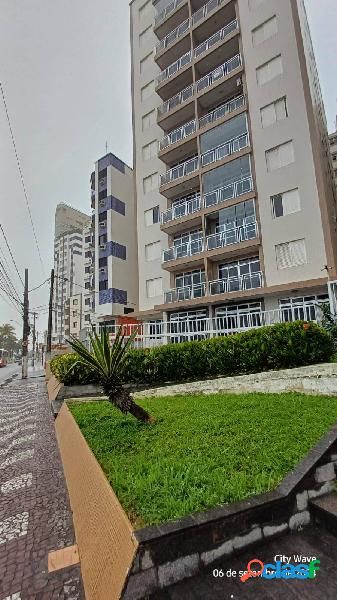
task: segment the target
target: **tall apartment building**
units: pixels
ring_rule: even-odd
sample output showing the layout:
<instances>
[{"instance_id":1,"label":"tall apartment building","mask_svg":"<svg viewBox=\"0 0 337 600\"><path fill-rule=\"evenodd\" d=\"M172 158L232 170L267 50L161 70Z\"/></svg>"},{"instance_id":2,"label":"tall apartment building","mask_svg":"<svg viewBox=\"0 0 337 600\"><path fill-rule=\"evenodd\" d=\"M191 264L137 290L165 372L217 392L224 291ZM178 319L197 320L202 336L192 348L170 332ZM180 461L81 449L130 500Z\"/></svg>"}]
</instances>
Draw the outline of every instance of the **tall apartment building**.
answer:
<instances>
[{"instance_id":1,"label":"tall apartment building","mask_svg":"<svg viewBox=\"0 0 337 600\"><path fill-rule=\"evenodd\" d=\"M219 329L233 330L279 319L314 318L316 301L327 300L328 279L337 279L336 205L333 189L326 122L316 65L303 0L160 0L156 1L131 0L132 77L135 179L136 184L139 275L139 309L144 319L161 318L167 321L197 324L209 316Z\"/></svg>"},{"instance_id":2,"label":"tall apartment building","mask_svg":"<svg viewBox=\"0 0 337 600\"><path fill-rule=\"evenodd\" d=\"M84 245L84 230L90 223L90 217L87 215L63 203L57 205L55 216L54 261L54 268L55 276L53 305L54 309L53 329L52 336L53 343L63 343L69 330L77 330L82 314L70 322L70 314L67 308L69 304L69 298L78 295L82 291L84 283L84 257L83 253ZM73 322L77 323L74 329Z\"/></svg>"},{"instance_id":3,"label":"tall apartment building","mask_svg":"<svg viewBox=\"0 0 337 600\"><path fill-rule=\"evenodd\" d=\"M97 323L116 324L116 317L126 317L132 315L138 307L137 236L133 170L113 154L109 153L95 163L95 171L91 177L91 182L93 217L95 262L95 276L92 282L95 290L95 315ZM90 287L87 280L85 286Z\"/></svg>"},{"instance_id":4,"label":"tall apartment building","mask_svg":"<svg viewBox=\"0 0 337 600\"><path fill-rule=\"evenodd\" d=\"M337 116L336 118L336 131L333 133L329 135L330 148L332 163L333 172L335 185L336 187L336 192L337 190Z\"/></svg>"}]
</instances>

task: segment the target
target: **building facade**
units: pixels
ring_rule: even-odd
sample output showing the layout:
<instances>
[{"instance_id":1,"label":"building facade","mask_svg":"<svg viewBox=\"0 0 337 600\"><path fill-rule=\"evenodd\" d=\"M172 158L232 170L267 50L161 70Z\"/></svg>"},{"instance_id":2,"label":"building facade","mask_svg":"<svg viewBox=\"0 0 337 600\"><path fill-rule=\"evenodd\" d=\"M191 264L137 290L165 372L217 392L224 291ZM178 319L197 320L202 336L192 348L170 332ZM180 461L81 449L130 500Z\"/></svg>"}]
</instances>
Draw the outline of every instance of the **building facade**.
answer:
<instances>
[{"instance_id":1,"label":"building facade","mask_svg":"<svg viewBox=\"0 0 337 600\"><path fill-rule=\"evenodd\" d=\"M131 316L138 309L137 232L133 172L131 168L113 154L109 153L96 162L95 171L91 177L91 184L93 219L94 260L94 276L91 281L95 296L94 301L95 318L98 323L112 324L116 323L116 317L122 317ZM89 281L89 270L86 274Z\"/></svg>"},{"instance_id":2,"label":"building facade","mask_svg":"<svg viewBox=\"0 0 337 600\"><path fill-rule=\"evenodd\" d=\"M333 133L329 135L330 148L334 178L335 185L337 191L337 117L336 120L336 131Z\"/></svg>"},{"instance_id":3,"label":"building facade","mask_svg":"<svg viewBox=\"0 0 337 600\"><path fill-rule=\"evenodd\" d=\"M68 300L72 297L77 298L78 294L82 293L84 285L84 229L90 225L90 217L82 212L62 203L57 206L55 216L54 262L54 271L55 275L53 304L54 312L52 338L53 343L64 343L69 328L73 326L70 321L66 323L66 316L69 315L68 304L70 308ZM82 313L76 321L76 330L80 319L82 322Z\"/></svg>"},{"instance_id":4,"label":"building facade","mask_svg":"<svg viewBox=\"0 0 337 600\"><path fill-rule=\"evenodd\" d=\"M328 281L337 279L337 214L325 114L304 3L300 0L161 0L157 2L133 0L131 6L132 79L135 181L136 188L139 274L139 314L145 319L162 319L171 332L200 331L210 323L215 332L238 330L280 320L315 318L316 305L328 298Z\"/></svg>"}]
</instances>

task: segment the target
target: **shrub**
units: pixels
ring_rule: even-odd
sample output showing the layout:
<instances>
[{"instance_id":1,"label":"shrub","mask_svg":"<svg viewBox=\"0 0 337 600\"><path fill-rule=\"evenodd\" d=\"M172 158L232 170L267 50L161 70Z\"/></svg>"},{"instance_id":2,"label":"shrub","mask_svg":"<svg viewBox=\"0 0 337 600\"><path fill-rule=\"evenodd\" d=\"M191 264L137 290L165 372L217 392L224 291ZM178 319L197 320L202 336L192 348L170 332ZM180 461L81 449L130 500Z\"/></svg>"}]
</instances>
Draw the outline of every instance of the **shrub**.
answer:
<instances>
[{"instance_id":1,"label":"shrub","mask_svg":"<svg viewBox=\"0 0 337 600\"><path fill-rule=\"evenodd\" d=\"M66 385L78 385L83 384L96 383L95 378L89 371L87 367L81 363L78 356L74 353L69 353L56 356L50 361L50 368L52 372L58 380ZM74 366L77 361L79 362L76 366Z\"/></svg>"},{"instance_id":2,"label":"shrub","mask_svg":"<svg viewBox=\"0 0 337 600\"><path fill-rule=\"evenodd\" d=\"M172 381L176 382L207 377L224 376L257 372L275 369L289 368L318 363L329 360L333 352L333 343L330 334L316 324L298 321L291 323L284 323L217 338L166 345L149 349L134 349L129 352L122 376L126 383L157 385ZM51 362L51 370L63 383L89 383L84 379L87 375L83 367L76 367L72 375L66 375L69 369L76 359L76 355L70 354L54 358Z\"/></svg>"}]
</instances>

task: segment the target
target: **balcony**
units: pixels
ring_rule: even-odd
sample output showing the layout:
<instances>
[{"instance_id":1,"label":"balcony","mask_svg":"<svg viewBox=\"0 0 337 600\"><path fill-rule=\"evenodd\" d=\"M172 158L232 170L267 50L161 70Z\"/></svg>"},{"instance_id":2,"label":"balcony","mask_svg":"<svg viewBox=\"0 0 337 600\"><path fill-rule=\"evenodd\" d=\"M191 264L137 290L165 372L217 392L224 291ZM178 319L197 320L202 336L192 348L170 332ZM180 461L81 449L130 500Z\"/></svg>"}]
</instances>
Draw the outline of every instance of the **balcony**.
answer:
<instances>
[{"instance_id":1,"label":"balcony","mask_svg":"<svg viewBox=\"0 0 337 600\"><path fill-rule=\"evenodd\" d=\"M157 26L165 20L171 13L175 11L177 7L185 1L186 0L173 0L173 2L167 6L164 10L159 13L155 15L155 26Z\"/></svg>"},{"instance_id":2,"label":"balcony","mask_svg":"<svg viewBox=\"0 0 337 600\"><path fill-rule=\"evenodd\" d=\"M190 85L186 88L171 98L166 101L157 109L159 118L185 102L192 97L194 93L200 93L216 82L223 78L242 65L242 61L241 54L238 54L233 57L203 77L195 83Z\"/></svg>"},{"instance_id":3,"label":"balcony","mask_svg":"<svg viewBox=\"0 0 337 600\"><path fill-rule=\"evenodd\" d=\"M228 229L229 228L224 228L213 234L206 237L206 251L213 250L240 243L257 238L258 234L258 226L256 220L247 218L245 222L240 226Z\"/></svg>"},{"instance_id":4,"label":"balcony","mask_svg":"<svg viewBox=\"0 0 337 600\"><path fill-rule=\"evenodd\" d=\"M165 173L161 175L160 182L160 186L165 185L179 179L186 177L196 171L199 167L199 158L200 157L196 156L172 168Z\"/></svg>"},{"instance_id":5,"label":"balcony","mask_svg":"<svg viewBox=\"0 0 337 600\"><path fill-rule=\"evenodd\" d=\"M212 111L199 119L199 130L214 122L243 107L246 105L246 97L243 95L239 95L241 96L236 97L217 108Z\"/></svg>"},{"instance_id":6,"label":"balcony","mask_svg":"<svg viewBox=\"0 0 337 600\"><path fill-rule=\"evenodd\" d=\"M200 210L201 206L201 198L199 193L193 198L185 201L175 205L165 212L161 213L161 224L164 225L170 222L195 213Z\"/></svg>"},{"instance_id":7,"label":"balcony","mask_svg":"<svg viewBox=\"0 0 337 600\"><path fill-rule=\"evenodd\" d=\"M196 47L194 51L194 58L198 57L205 52L206 52L212 47L217 44L239 28L239 22L235 19L203 42Z\"/></svg>"},{"instance_id":8,"label":"balcony","mask_svg":"<svg viewBox=\"0 0 337 600\"><path fill-rule=\"evenodd\" d=\"M212 191L205 194L203 198L204 202L204 207L207 208L214 206L225 201L233 199L245 194L252 192L254 189L253 178L250 176L233 182L232 183Z\"/></svg>"},{"instance_id":9,"label":"balcony","mask_svg":"<svg viewBox=\"0 0 337 600\"><path fill-rule=\"evenodd\" d=\"M217 147L206 152L201 155L201 162L202 166L206 166L223 159L248 147L249 145L249 136L248 131L227 142L218 146Z\"/></svg>"},{"instance_id":10,"label":"balcony","mask_svg":"<svg viewBox=\"0 0 337 600\"><path fill-rule=\"evenodd\" d=\"M162 262L164 263L194 256L201 253L204 249L204 242L203 238L198 238L200 239L190 240L179 245L176 245L163 251Z\"/></svg>"},{"instance_id":11,"label":"balcony","mask_svg":"<svg viewBox=\"0 0 337 600\"><path fill-rule=\"evenodd\" d=\"M207 16L212 11L216 8L220 6L225 0L211 0L208 2L198 10L192 15L192 26L196 25L196 24Z\"/></svg>"},{"instance_id":12,"label":"balcony","mask_svg":"<svg viewBox=\"0 0 337 600\"><path fill-rule=\"evenodd\" d=\"M196 298L201 298L205 296L206 292L206 287L205 283L195 285L182 287L183 288L175 288L164 292L164 303L172 303L189 300Z\"/></svg>"},{"instance_id":13,"label":"balcony","mask_svg":"<svg viewBox=\"0 0 337 600\"><path fill-rule=\"evenodd\" d=\"M197 47L193 52L190 50L162 71L156 79L156 86L158 86L162 83L170 78L186 65L191 63L193 58L197 58L212 47L217 44L222 40L223 40L239 27L238 21L235 19L199 45Z\"/></svg>"},{"instance_id":14,"label":"balcony","mask_svg":"<svg viewBox=\"0 0 337 600\"><path fill-rule=\"evenodd\" d=\"M156 79L156 86L159 86L163 82L167 80L174 75L181 69L188 64L190 64L192 60L192 51L189 51L181 57L160 73Z\"/></svg>"},{"instance_id":15,"label":"balcony","mask_svg":"<svg viewBox=\"0 0 337 600\"><path fill-rule=\"evenodd\" d=\"M165 37L156 44L155 51L155 55L157 55L163 50L167 48L177 40L189 30L190 24L190 18L188 18Z\"/></svg>"},{"instance_id":16,"label":"balcony","mask_svg":"<svg viewBox=\"0 0 337 600\"><path fill-rule=\"evenodd\" d=\"M196 132L197 128L197 123L195 119L174 130L169 134L164 137L159 143L159 152L165 149L171 145L176 143L182 140Z\"/></svg>"},{"instance_id":17,"label":"balcony","mask_svg":"<svg viewBox=\"0 0 337 600\"><path fill-rule=\"evenodd\" d=\"M211 295L224 294L233 292L237 292L260 288L263 286L263 276L262 272L257 272L255 273L242 275L242 276L233 277L226 279L220 279L209 283L209 291Z\"/></svg>"}]
</instances>

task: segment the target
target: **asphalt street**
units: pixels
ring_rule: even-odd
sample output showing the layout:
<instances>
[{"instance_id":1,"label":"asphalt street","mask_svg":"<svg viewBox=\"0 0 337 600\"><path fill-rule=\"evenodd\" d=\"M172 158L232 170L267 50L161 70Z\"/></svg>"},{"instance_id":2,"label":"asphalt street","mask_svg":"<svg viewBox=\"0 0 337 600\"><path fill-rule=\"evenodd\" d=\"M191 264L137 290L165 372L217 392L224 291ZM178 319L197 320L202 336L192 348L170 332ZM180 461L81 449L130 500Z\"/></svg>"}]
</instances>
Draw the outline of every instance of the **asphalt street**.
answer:
<instances>
[{"instance_id":1,"label":"asphalt street","mask_svg":"<svg viewBox=\"0 0 337 600\"><path fill-rule=\"evenodd\" d=\"M22 367L17 364L10 364L5 367L1 367L0 370L0 384L10 377L14 374L16 373L20 374L21 372L21 368Z\"/></svg>"}]
</instances>

